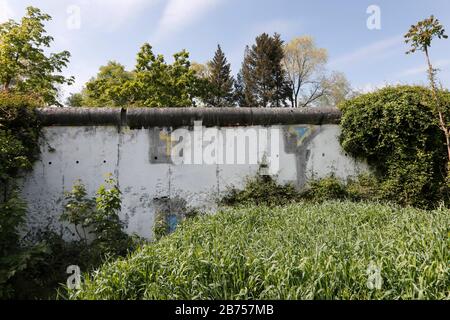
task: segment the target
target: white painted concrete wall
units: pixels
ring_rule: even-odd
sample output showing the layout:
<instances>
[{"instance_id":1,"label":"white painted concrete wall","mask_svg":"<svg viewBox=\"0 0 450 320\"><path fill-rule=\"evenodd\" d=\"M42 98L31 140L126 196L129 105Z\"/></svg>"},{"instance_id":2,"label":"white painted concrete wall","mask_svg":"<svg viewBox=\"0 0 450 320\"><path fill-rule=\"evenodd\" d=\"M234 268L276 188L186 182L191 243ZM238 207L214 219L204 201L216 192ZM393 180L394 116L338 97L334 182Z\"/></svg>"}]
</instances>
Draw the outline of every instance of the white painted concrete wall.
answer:
<instances>
[{"instance_id":1,"label":"white painted concrete wall","mask_svg":"<svg viewBox=\"0 0 450 320\"><path fill-rule=\"evenodd\" d=\"M246 177L255 176L260 168L258 164L177 165L170 163L154 163L157 156L159 162L164 154L164 138L157 142L158 131L162 132L161 138L169 129L147 129L133 130L111 126L97 127L55 127L44 127L42 132L40 160L34 164L34 170L24 178L22 192L29 207L26 228L27 232L34 233L40 229L50 228L61 232L70 239L70 231L58 221L63 209L64 192L69 191L77 180L81 180L85 185L89 193L93 196L108 174L112 173L118 180L123 195L122 218L126 223L128 233L135 233L149 239L153 239L153 228L157 206L157 199L182 199L186 201L187 206L213 211L217 199L232 186L240 188L244 187ZM302 187L307 179L325 177L332 173L343 179L357 175L367 168L364 164L358 163L343 154L338 141L339 129L338 125L308 126L297 125L272 127L281 131L279 160L280 169L276 177L280 183L292 183ZM162 146L158 155L154 150L158 143ZM227 130L219 127L220 131Z\"/></svg>"}]
</instances>

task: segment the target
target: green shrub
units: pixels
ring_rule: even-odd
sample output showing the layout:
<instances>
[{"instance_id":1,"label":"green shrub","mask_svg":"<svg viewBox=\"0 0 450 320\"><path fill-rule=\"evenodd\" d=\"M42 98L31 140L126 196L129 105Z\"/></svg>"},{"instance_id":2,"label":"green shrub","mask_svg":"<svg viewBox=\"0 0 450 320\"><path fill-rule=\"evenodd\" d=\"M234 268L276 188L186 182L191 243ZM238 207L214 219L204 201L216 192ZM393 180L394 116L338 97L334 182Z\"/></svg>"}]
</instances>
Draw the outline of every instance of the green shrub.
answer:
<instances>
[{"instance_id":1,"label":"green shrub","mask_svg":"<svg viewBox=\"0 0 450 320\"><path fill-rule=\"evenodd\" d=\"M310 201L315 201L320 202L328 200L342 200L347 198L348 194L346 189L346 185L334 176L333 175L322 179L309 181L309 185L305 191L303 192L302 197Z\"/></svg>"},{"instance_id":2,"label":"green shrub","mask_svg":"<svg viewBox=\"0 0 450 320\"><path fill-rule=\"evenodd\" d=\"M428 211L375 204L343 202L326 202L321 204L304 203L278 207L256 206L229 208L213 216L206 216L187 221L181 225L175 233L155 243L144 246L128 257L104 265L85 280L80 291L71 291L71 299L450 299L450 290L448 236L450 221L450 211L443 209ZM372 263L379 267L383 283L380 290L369 289L367 284Z\"/></svg>"},{"instance_id":3,"label":"green shrub","mask_svg":"<svg viewBox=\"0 0 450 320\"><path fill-rule=\"evenodd\" d=\"M365 173L360 175L355 179L348 179L346 187L347 198L354 201L376 201L381 200L380 191L380 183L376 177L373 174Z\"/></svg>"},{"instance_id":4,"label":"green shrub","mask_svg":"<svg viewBox=\"0 0 450 320\"><path fill-rule=\"evenodd\" d=\"M98 189L96 197L92 199L88 197L85 187L81 182L77 182L73 187L71 192L66 193L64 212L61 216L62 221L67 222L73 226L77 235L79 244L85 250L80 254L84 257L84 263L91 266L98 266L106 257L113 258L126 255L129 251L133 250L138 242L136 238L127 235L123 230L124 226L119 216L121 208L121 192L115 180L110 176L105 180L107 186L103 185Z\"/></svg>"},{"instance_id":5,"label":"green shrub","mask_svg":"<svg viewBox=\"0 0 450 320\"><path fill-rule=\"evenodd\" d=\"M220 204L230 206L246 204L257 204L270 206L287 204L299 200L300 195L294 186L289 184L285 185L279 185L271 176L267 176L255 175L257 176L247 179L245 188L241 190L232 187L225 196L221 199Z\"/></svg>"},{"instance_id":6,"label":"green shrub","mask_svg":"<svg viewBox=\"0 0 450 320\"><path fill-rule=\"evenodd\" d=\"M376 92L363 95L343 103L340 107L343 113L341 124L342 132L340 139L343 149L354 157L367 160L369 164L373 167L380 182L380 198L387 200L392 200L404 205L412 205L422 207L432 207L437 205L439 201L447 199L447 192L445 186L447 163L447 156L444 136L437 124L437 117L433 112L431 106L431 94L429 90L423 87L402 86L384 88ZM441 93L448 100L449 92Z\"/></svg>"},{"instance_id":7,"label":"green shrub","mask_svg":"<svg viewBox=\"0 0 450 320\"><path fill-rule=\"evenodd\" d=\"M30 169L37 156L39 149L38 145L39 125L34 110L37 106L36 101L33 97L0 93L0 299L12 298L17 294L16 283L37 263L42 260L43 255L47 252L46 247L42 245L32 245L24 243L19 235L19 229L24 221L26 210L26 204L19 198L16 180L22 171Z\"/></svg>"},{"instance_id":8,"label":"green shrub","mask_svg":"<svg viewBox=\"0 0 450 320\"><path fill-rule=\"evenodd\" d=\"M302 190L298 191L292 184L281 185L270 176L256 176L247 180L247 183L243 189L232 188L228 192L218 203L227 206L240 206L244 204L248 204L274 206L286 205L292 203L306 201L315 203L330 200L374 201L382 200L380 193L380 182L373 174L365 173L347 181L342 181L333 175L323 178L309 181L307 186Z\"/></svg>"}]
</instances>

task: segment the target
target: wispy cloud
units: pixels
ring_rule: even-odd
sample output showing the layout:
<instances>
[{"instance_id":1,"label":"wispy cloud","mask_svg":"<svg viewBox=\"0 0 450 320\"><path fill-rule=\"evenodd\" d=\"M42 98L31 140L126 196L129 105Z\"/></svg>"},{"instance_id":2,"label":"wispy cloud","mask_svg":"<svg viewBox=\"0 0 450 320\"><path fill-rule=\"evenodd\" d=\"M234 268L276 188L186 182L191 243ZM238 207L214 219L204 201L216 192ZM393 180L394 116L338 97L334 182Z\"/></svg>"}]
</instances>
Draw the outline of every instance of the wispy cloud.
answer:
<instances>
[{"instance_id":1,"label":"wispy cloud","mask_svg":"<svg viewBox=\"0 0 450 320\"><path fill-rule=\"evenodd\" d=\"M371 60L389 55L396 47L400 52L400 48L403 42L402 36L396 36L389 38L385 39L360 48L354 51L337 58L330 61L329 65L335 68L366 61Z\"/></svg>"},{"instance_id":2,"label":"wispy cloud","mask_svg":"<svg viewBox=\"0 0 450 320\"><path fill-rule=\"evenodd\" d=\"M401 82L389 82L385 81L387 82L375 83L367 83L363 85L355 87L355 91L359 93L364 94L374 92L383 88L391 86L396 86L401 84Z\"/></svg>"},{"instance_id":3,"label":"wispy cloud","mask_svg":"<svg viewBox=\"0 0 450 320\"><path fill-rule=\"evenodd\" d=\"M188 1L184 0L168 0L161 18L159 21L157 29L154 35L154 41L158 41L164 37L177 32L196 22L223 2L222 0L192 0Z\"/></svg>"},{"instance_id":4,"label":"wispy cloud","mask_svg":"<svg viewBox=\"0 0 450 320\"><path fill-rule=\"evenodd\" d=\"M134 18L138 14L142 12L142 10L152 7L159 3L162 0L81 0L80 3L82 11L82 17L88 20L86 21L97 27L105 28L108 30L113 31L122 26L127 21Z\"/></svg>"},{"instance_id":5,"label":"wispy cloud","mask_svg":"<svg viewBox=\"0 0 450 320\"><path fill-rule=\"evenodd\" d=\"M0 0L0 23L2 23L14 17L14 12L7 0Z\"/></svg>"},{"instance_id":6,"label":"wispy cloud","mask_svg":"<svg viewBox=\"0 0 450 320\"><path fill-rule=\"evenodd\" d=\"M426 73L428 69L428 67L425 63L424 65L407 69L400 72L395 75L398 77L407 77ZM436 61L437 62L433 64L433 67L438 69L450 66L450 59L444 59Z\"/></svg>"}]
</instances>

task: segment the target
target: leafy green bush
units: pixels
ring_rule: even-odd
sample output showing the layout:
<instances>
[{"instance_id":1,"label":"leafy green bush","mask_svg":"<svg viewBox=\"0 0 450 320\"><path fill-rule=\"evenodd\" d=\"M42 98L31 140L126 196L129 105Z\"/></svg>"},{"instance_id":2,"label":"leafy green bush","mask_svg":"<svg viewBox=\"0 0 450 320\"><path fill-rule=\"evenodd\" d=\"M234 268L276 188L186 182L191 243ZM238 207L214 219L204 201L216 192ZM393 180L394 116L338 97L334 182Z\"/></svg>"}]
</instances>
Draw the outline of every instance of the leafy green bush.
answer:
<instances>
[{"instance_id":1,"label":"leafy green bush","mask_svg":"<svg viewBox=\"0 0 450 320\"><path fill-rule=\"evenodd\" d=\"M322 179L315 180L309 181L309 185L307 188L302 194L302 198L312 201L322 202L328 200L342 200L347 198L348 194L346 189L346 185L334 176L333 175Z\"/></svg>"},{"instance_id":2,"label":"leafy green bush","mask_svg":"<svg viewBox=\"0 0 450 320\"><path fill-rule=\"evenodd\" d=\"M285 205L292 203L306 201L315 203L330 200L374 201L382 200L380 193L380 183L374 175L368 173L364 173L347 181L342 181L333 175L320 179L310 180L305 188L299 191L291 184L281 185L270 176L257 176L247 180L247 183L243 190L234 188L230 189L226 195L221 199L219 203L226 206L240 206L243 204L248 204L272 206Z\"/></svg>"},{"instance_id":3,"label":"leafy green bush","mask_svg":"<svg viewBox=\"0 0 450 320\"><path fill-rule=\"evenodd\" d=\"M78 237L80 247L86 249L79 254L86 257L78 260L83 260L85 264L96 267L107 257L112 258L125 255L135 247L139 241L134 237L128 236L123 230L124 226L119 216L121 208L121 192L115 180L111 176L106 179L106 185L100 186L94 199L89 198L84 185L80 182L76 183L73 187L72 191L66 194L64 214L61 215L61 220L69 223L73 226Z\"/></svg>"},{"instance_id":4,"label":"leafy green bush","mask_svg":"<svg viewBox=\"0 0 450 320\"><path fill-rule=\"evenodd\" d=\"M15 284L33 265L42 259L42 255L46 253L46 248L42 245L35 246L24 243L19 236L19 229L24 221L26 210L26 204L19 198L16 180L22 171L30 168L37 155L39 150L38 146L39 126L34 110L37 106L37 101L33 97L0 93L0 299L4 299L14 297L16 293Z\"/></svg>"},{"instance_id":5,"label":"leafy green bush","mask_svg":"<svg viewBox=\"0 0 450 320\"><path fill-rule=\"evenodd\" d=\"M247 179L246 187L242 190L234 188L231 188L225 196L221 199L220 204L230 206L246 204L257 204L270 206L287 204L291 202L299 200L300 195L294 186L289 184L283 185L278 184L272 177L268 176L256 175L257 176Z\"/></svg>"},{"instance_id":6,"label":"leafy green bush","mask_svg":"<svg viewBox=\"0 0 450 320\"><path fill-rule=\"evenodd\" d=\"M106 264L86 279L80 291L71 291L71 299L450 299L450 291L448 236L450 220L450 211L443 209L429 212L411 208L394 207L377 204L342 202L327 202L320 204L305 203L279 207L254 206L229 208L213 216L205 216L186 221L174 234L155 243L144 246L128 257ZM367 287L372 263L379 268L383 286L379 291Z\"/></svg>"},{"instance_id":7,"label":"leafy green bush","mask_svg":"<svg viewBox=\"0 0 450 320\"><path fill-rule=\"evenodd\" d=\"M386 87L374 93L365 94L343 103L340 107L343 113L341 124L342 134L340 139L343 149L351 155L357 158L366 159L375 170L380 183L380 194L382 199L393 200L404 205L412 205L422 207L432 207L442 200L447 200L447 194L445 182L447 174L447 158L444 135L439 128L436 115L432 112L431 103L431 94L429 90L423 87L406 86ZM450 94L442 92L442 94L447 102Z\"/></svg>"},{"instance_id":8,"label":"leafy green bush","mask_svg":"<svg viewBox=\"0 0 450 320\"><path fill-rule=\"evenodd\" d=\"M376 177L372 174L367 173L363 173L355 179L349 179L345 187L346 188L347 198L354 201L377 201L381 200L380 189L380 183Z\"/></svg>"},{"instance_id":9,"label":"leafy green bush","mask_svg":"<svg viewBox=\"0 0 450 320\"><path fill-rule=\"evenodd\" d=\"M19 292L17 291L18 283L22 280L24 275L38 263L42 260L44 255L47 254L47 247L41 244L33 246L22 243L18 229L24 221L26 211L26 207L24 203L18 196L16 191L11 191L6 200L0 202L0 299L6 299L16 297Z\"/></svg>"}]
</instances>

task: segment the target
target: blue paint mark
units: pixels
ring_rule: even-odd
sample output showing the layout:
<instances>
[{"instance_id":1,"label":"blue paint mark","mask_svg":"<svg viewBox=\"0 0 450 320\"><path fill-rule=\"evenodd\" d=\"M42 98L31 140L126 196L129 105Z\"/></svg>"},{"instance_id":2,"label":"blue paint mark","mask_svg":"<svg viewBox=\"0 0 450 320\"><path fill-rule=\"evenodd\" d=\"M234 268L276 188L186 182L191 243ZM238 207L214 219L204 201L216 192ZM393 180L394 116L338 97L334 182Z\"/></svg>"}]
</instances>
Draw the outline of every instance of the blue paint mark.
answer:
<instances>
[{"instance_id":1,"label":"blue paint mark","mask_svg":"<svg viewBox=\"0 0 450 320\"><path fill-rule=\"evenodd\" d=\"M173 233L176 229L178 224L178 219L177 215L168 215L167 218L167 222L169 229L169 233Z\"/></svg>"},{"instance_id":2,"label":"blue paint mark","mask_svg":"<svg viewBox=\"0 0 450 320\"><path fill-rule=\"evenodd\" d=\"M296 132L301 140L310 132L310 128L308 127L299 127L295 129Z\"/></svg>"}]
</instances>

